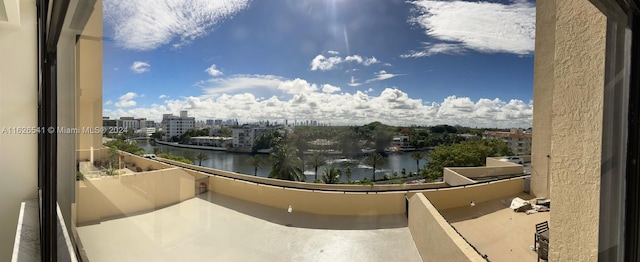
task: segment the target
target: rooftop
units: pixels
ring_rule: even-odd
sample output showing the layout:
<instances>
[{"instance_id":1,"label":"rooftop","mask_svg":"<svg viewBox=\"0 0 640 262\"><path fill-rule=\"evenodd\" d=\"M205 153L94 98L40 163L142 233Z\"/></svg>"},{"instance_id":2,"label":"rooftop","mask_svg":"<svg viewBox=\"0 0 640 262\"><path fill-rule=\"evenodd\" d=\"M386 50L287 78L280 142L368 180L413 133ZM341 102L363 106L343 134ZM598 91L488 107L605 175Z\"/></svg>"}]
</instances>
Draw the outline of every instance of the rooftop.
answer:
<instances>
[{"instance_id":1,"label":"rooftop","mask_svg":"<svg viewBox=\"0 0 640 262\"><path fill-rule=\"evenodd\" d=\"M104 221L98 224L83 226L77 228L86 255L94 261L280 261L292 260L297 261L422 261L407 227L407 219L403 214L379 216L340 216L318 215L296 211L294 206L292 214L287 212L287 206L280 209L240 200L212 192L208 192L199 196L165 208L138 215Z\"/></svg>"},{"instance_id":2,"label":"rooftop","mask_svg":"<svg viewBox=\"0 0 640 262\"><path fill-rule=\"evenodd\" d=\"M521 261L537 261L537 253L531 250L533 243L533 236L535 232L535 224L549 220L550 216L550 212L543 212L528 215L522 212L515 212L508 207L510 203L510 199L499 199L481 203L471 206L439 210L448 222L472 245L482 254L487 254L489 261L512 261L516 258ZM526 200L530 200L534 198L526 193L521 193L512 197L519 197Z\"/></svg>"}]
</instances>

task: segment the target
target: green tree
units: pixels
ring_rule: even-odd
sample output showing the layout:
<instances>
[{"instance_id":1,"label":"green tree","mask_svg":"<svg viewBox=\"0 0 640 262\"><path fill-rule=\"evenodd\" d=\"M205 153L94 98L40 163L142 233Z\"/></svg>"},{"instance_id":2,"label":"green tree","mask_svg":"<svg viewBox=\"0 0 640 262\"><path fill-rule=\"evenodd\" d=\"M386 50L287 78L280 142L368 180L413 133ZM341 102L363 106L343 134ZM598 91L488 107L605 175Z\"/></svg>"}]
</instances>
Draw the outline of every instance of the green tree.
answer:
<instances>
[{"instance_id":1,"label":"green tree","mask_svg":"<svg viewBox=\"0 0 640 262\"><path fill-rule=\"evenodd\" d=\"M253 144L252 150L254 153L262 149L269 149L273 147L277 144L279 143L282 138L282 137L281 133L275 130L274 130L270 132L266 132L262 134L257 138L255 140Z\"/></svg>"},{"instance_id":2,"label":"green tree","mask_svg":"<svg viewBox=\"0 0 640 262\"><path fill-rule=\"evenodd\" d=\"M118 150L124 151L129 153L138 155L144 153L144 150L138 146L138 145L135 141L131 142L126 141L123 139L115 139L104 143L105 146L113 148L115 147Z\"/></svg>"},{"instance_id":3,"label":"green tree","mask_svg":"<svg viewBox=\"0 0 640 262\"><path fill-rule=\"evenodd\" d=\"M108 168L113 169L119 169L119 162L118 164L119 158L119 150L117 146L110 146L108 150Z\"/></svg>"},{"instance_id":4,"label":"green tree","mask_svg":"<svg viewBox=\"0 0 640 262\"><path fill-rule=\"evenodd\" d=\"M164 132L160 131L156 131L158 132L154 132L150 137L154 139L161 140L163 135L164 135Z\"/></svg>"},{"instance_id":5,"label":"green tree","mask_svg":"<svg viewBox=\"0 0 640 262\"><path fill-rule=\"evenodd\" d=\"M177 156L165 153L161 153L157 155L158 157L176 161L181 162L188 164L193 165L193 161L192 161L189 159L182 156Z\"/></svg>"},{"instance_id":6,"label":"green tree","mask_svg":"<svg viewBox=\"0 0 640 262\"><path fill-rule=\"evenodd\" d=\"M318 167L327 164L326 158L325 158L324 154L323 154L319 152L314 152L314 153L308 160L309 166L310 164L313 168L314 166L314 180L317 179L318 171Z\"/></svg>"},{"instance_id":7,"label":"green tree","mask_svg":"<svg viewBox=\"0 0 640 262\"><path fill-rule=\"evenodd\" d=\"M354 156L359 154L362 152L359 143L360 138L359 137L356 133L350 130L344 130L340 136L339 141L339 145L342 152L345 156Z\"/></svg>"},{"instance_id":8,"label":"green tree","mask_svg":"<svg viewBox=\"0 0 640 262\"><path fill-rule=\"evenodd\" d=\"M195 157L196 160L198 160L198 165L201 166L202 166L202 161L208 160L210 158L207 155L201 152L199 152Z\"/></svg>"},{"instance_id":9,"label":"green tree","mask_svg":"<svg viewBox=\"0 0 640 262\"><path fill-rule=\"evenodd\" d=\"M346 167L345 172L345 174L347 178L347 182L349 182L350 184L351 180L352 172L350 167Z\"/></svg>"},{"instance_id":10,"label":"green tree","mask_svg":"<svg viewBox=\"0 0 640 262\"><path fill-rule=\"evenodd\" d=\"M505 143L498 139L474 139L447 146L439 146L430 152L430 161L426 165L426 176L432 179L442 176L444 167L465 167L484 166L486 157L493 157L511 155L512 153L506 145Z\"/></svg>"},{"instance_id":11,"label":"green tree","mask_svg":"<svg viewBox=\"0 0 640 262\"><path fill-rule=\"evenodd\" d=\"M266 165L267 162L265 158L261 156L257 155L253 155L253 156L247 159L247 164L248 164L254 167L254 176L257 176L257 172L258 168L263 166Z\"/></svg>"},{"instance_id":12,"label":"green tree","mask_svg":"<svg viewBox=\"0 0 640 262\"><path fill-rule=\"evenodd\" d=\"M304 173L300 167L302 162L298 156L296 148L287 143L280 143L275 149L271 156L272 164L271 171L268 178L274 178L283 180L298 181L305 181L306 179Z\"/></svg>"},{"instance_id":13,"label":"green tree","mask_svg":"<svg viewBox=\"0 0 640 262\"><path fill-rule=\"evenodd\" d=\"M391 144L393 138L393 134L391 132L384 130L376 130L373 136L375 147L376 152L384 152L387 147Z\"/></svg>"},{"instance_id":14,"label":"green tree","mask_svg":"<svg viewBox=\"0 0 640 262\"><path fill-rule=\"evenodd\" d=\"M376 168L386 163L387 159L383 156L380 154L376 152L373 153L369 154L365 160L364 159L365 163L366 164L372 167L373 173L372 181L374 182L376 181L375 174Z\"/></svg>"},{"instance_id":15,"label":"green tree","mask_svg":"<svg viewBox=\"0 0 640 262\"><path fill-rule=\"evenodd\" d=\"M424 153L420 151L416 151L411 154L411 158L412 158L416 161L416 165L417 169L416 170L416 174L418 174L420 170L419 165L420 160L424 159L425 157Z\"/></svg>"},{"instance_id":16,"label":"green tree","mask_svg":"<svg viewBox=\"0 0 640 262\"><path fill-rule=\"evenodd\" d=\"M226 126L224 126L218 131L218 135L222 137L231 137L233 136L233 132L231 128Z\"/></svg>"},{"instance_id":17,"label":"green tree","mask_svg":"<svg viewBox=\"0 0 640 262\"><path fill-rule=\"evenodd\" d=\"M182 144L189 144L191 140L191 136L184 134L182 135L181 135L179 143Z\"/></svg>"},{"instance_id":18,"label":"green tree","mask_svg":"<svg viewBox=\"0 0 640 262\"><path fill-rule=\"evenodd\" d=\"M322 179L326 184L334 184L338 183L340 175L340 171L332 167L328 169L323 170Z\"/></svg>"}]
</instances>

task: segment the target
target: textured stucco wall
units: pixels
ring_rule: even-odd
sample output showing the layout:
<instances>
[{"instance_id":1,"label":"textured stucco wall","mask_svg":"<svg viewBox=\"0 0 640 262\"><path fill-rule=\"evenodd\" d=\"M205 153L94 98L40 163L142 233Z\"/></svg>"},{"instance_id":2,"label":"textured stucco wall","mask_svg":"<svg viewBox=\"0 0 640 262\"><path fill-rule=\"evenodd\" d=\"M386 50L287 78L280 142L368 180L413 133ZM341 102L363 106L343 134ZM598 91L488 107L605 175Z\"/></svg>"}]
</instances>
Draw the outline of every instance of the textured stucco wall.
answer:
<instances>
[{"instance_id":1,"label":"textured stucco wall","mask_svg":"<svg viewBox=\"0 0 640 262\"><path fill-rule=\"evenodd\" d=\"M425 261L485 261L452 227L429 201L423 194L415 194L410 198L409 209L408 226L415 244L424 262Z\"/></svg>"},{"instance_id":2,"label":"textured stucco wall","mask_svg":"<svg viewBox=\"0 0 640 262\"><path fill-rule=\"evenodd\" d=\"M531 167L531 194L537 197L548 197L548 182L549 160L546 156L551 154L551 142L552 130L551 125L554 82L554 74L556 11L556 0L538 0L536 3L536 32L534 66L534 90L533 125L532 144Z\"/></svg>"},{"instance_id":3,"label":"textured stucco wall","mask_svg":"<svg viewBox=\"0 0 640 262\"><path fill-rule=\"evenodd\" d=\"M550 160L551 180L550 194L553 204L553 209L550 215L550 261L598 261L599 195L601 167L604 80L606 27L606 17L587 0L565 0L556 2L554 81L551 126L552 135Z\"/></svg>"},{"instance_id":4,"label":"textured stucco wall","mask_svg":"<svg viewBox=\"0 0 640 262\"><path fill-rule=\"evenodd\" d=\"M290 204L294 210L311 213L330 215L372 215L401 214L405 212L405 192L374 193L352 192L348 193L304 190L263 185L249 182L215 176L211 176L209 182L209 190L218 193L236 198L286 210Z\"/></svg>"},{"instance_id":5,"label":"textured stucco wall","mask_svg":"<svg viewBox=\"0 0 640 262\"><path fill-rule=\"evenodd\" d=\"M22 0L18 2L20 9L20 26L11 28L0 28L0 128L25 127L37 127L37 66L36 11L35 0ZM37 190L37 134L6 134L0 134L0 261L10 261L21 202L26 199L35 198Z\"/></svg>"},{"instance_id":6,"label":"textured stucco wall","mask_svg":"<svg viewBox=\"0 0 640 262\"><path fill-rule=\"evenodd\" d=\"M443 181L447 184L451 186L453 186L466 185L475 183L477 182L471 179L470 179L459 173L457 169L453 168L444 168L443 173Z\"/></svg>"},{"instance_id":7,"label":"textured stucco wall","mask_svg":"<svg viewBox=\"0 0 640 262\"><path fill-rule=\"evenodd\" d=\"M449 188L427 191L423 193L438 210L467 206L473 201L476 203L480 203L491 200L500 199L505 199L513 196L519 193L523 192L524 183L524 179L520 178L513 178L515 179L497 181L493 182L474 185L470 185L465 187Z\"/></svg>"},{"instance_id":8,"label":"textured stucco wall","mask_svg":"<svg viewBox=\"0 0 640 262\"><path fill-rule=\"evenodd\" d=\"M166 169L127 175L101 178L78 182L78 196L76 208L78 225L98 222L109 218L135 214L140 212L151 211L195 197L195 178L179 168Z\"/></svg>"}]
</instances>

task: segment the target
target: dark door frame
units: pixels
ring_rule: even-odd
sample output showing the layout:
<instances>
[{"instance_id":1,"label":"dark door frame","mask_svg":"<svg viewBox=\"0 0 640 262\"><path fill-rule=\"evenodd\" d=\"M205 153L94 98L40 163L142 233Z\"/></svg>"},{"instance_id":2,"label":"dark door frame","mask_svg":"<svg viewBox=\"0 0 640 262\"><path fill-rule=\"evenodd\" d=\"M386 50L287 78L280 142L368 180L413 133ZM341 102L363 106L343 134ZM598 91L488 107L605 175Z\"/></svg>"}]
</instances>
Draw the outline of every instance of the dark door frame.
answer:
<instances>
[{"instance_id":1,"label":"dark door frame","mask_svg":"<svg viewBox=\"0 0 640 262\"><path fill-rule=\"evenodd\" d=\"M57 45L62 29L70 0L36 0L37 11L38 67L38 123L40 132L38 136L38 175L41 261L57 261L57 235L59 226L57 212L57 86Z\"/></svg>"}]
</instances>

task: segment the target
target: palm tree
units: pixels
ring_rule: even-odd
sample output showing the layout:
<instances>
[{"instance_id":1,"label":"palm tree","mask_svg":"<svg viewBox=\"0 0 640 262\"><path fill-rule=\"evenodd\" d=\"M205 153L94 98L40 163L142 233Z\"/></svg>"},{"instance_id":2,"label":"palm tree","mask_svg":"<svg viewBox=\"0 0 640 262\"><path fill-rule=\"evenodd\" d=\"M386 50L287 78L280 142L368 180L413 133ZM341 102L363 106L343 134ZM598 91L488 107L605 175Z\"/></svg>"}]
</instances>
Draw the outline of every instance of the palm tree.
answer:
<instances>
[{"instance_id":1,"label":"palm tree","mask_svg":"<svg viewBox=\"0 0 640 262\"><path fill-rule=\"evenodd\" d=\"M317 152L316 152L308 159L308 163L312 166L314 167L315 174L314 176L314 180L317 180L318 171L318 167L323 165L327 164L324 154Z\"/></svg>"},{"instance_id":2,"label":"palm tree","mask_svg":"<svg viewBox=\"0 0 640 262\"><path fill-rule=\"evenodd\" d=\"M347 178L347 180L350 184L351 181L351 178L352 172L350 167L346 167L345 173Z\"/></svg>"},{"instance_id":3,"label":"palm tree","mask_svg":"<svg viewBox=\"0 0 640 262\"><path fill-rule=\"evenodd\" d=\"M339 180L340 175L340 171L339 170L332 167L328 169L325 169L322 176L322 180L327 184L334 184L338 182Z\"/></svg>"},{"instance_id":4,"label":"palm tree","mask_svg":"<svg viewBox=\"0 0 640 262\"><path fill-rule=\"evenodd\" d=\"M416 159L416 165L417 169L416 170L416 174L419 174L420 169L419 166L419 161L425 157L425 155L420 151L416 151L411 154L411 159L412 157L415 161Z\"/></svg>"},{"instance_id":5,"label":"palm tree","mask_svg":"<svg viewBox=\"0 0 640 262\"><path fill-rule=\"evenodd\" d=\"M376 152L369 154L367 158L365 160L365 164L372 166L373 172L372 182L376 181L375 175L376 167L383 164L387 162L386 158L380 154Z\"/></svg>"},{"instance_id":6,"label":"palm tree","mask_svg":"<svg viewBox=\"0 0 640 262\"><path fill-rule=\"evenodd\" d=\"M273 162L269 176L269 178L275 178L284 180L299 181L305 181L306 179L305 175L300 167L302 162L297 154L297 149L289 144L284 143L277 146L271 156L272 162Z\"/></svg>"},{"instance_id":7,"label":"palm tree","mask_svg":"<svg viewBox=\"0 0 640 262\"><path fill-rule=\"evenodd\" d=\"M266 160L264 157L257 155L255 155L247 159L247 164L248 164L254 167L254 176L257 176L257 172L258 168L265 165L266 164Z\"/></svg>"},{"instance_id":8,"label":"palm tree","mask_svg":"<svg viewBox=\"0 0 640 262\"><path fill-rule=\"evenodd\" d=\"M108 152L108 167L112 168L116 168L117 167L118 170L120 168L119 163L120 158L119 157L119 150L117 146L112 146L114 147L109 147Z\"/></svg>"},{"instance_id":9,"label":"palm tree","mask_svg":"<svg viewBox=\"0 0 640 262\"><path fill-rule=\"evenodd\" d=\"M205 154L201 152L199 152L195 157L196 160L198 160L199 166L202 166L202 161L207 160L210 158Z\"/></svg>"}]
</instances>

